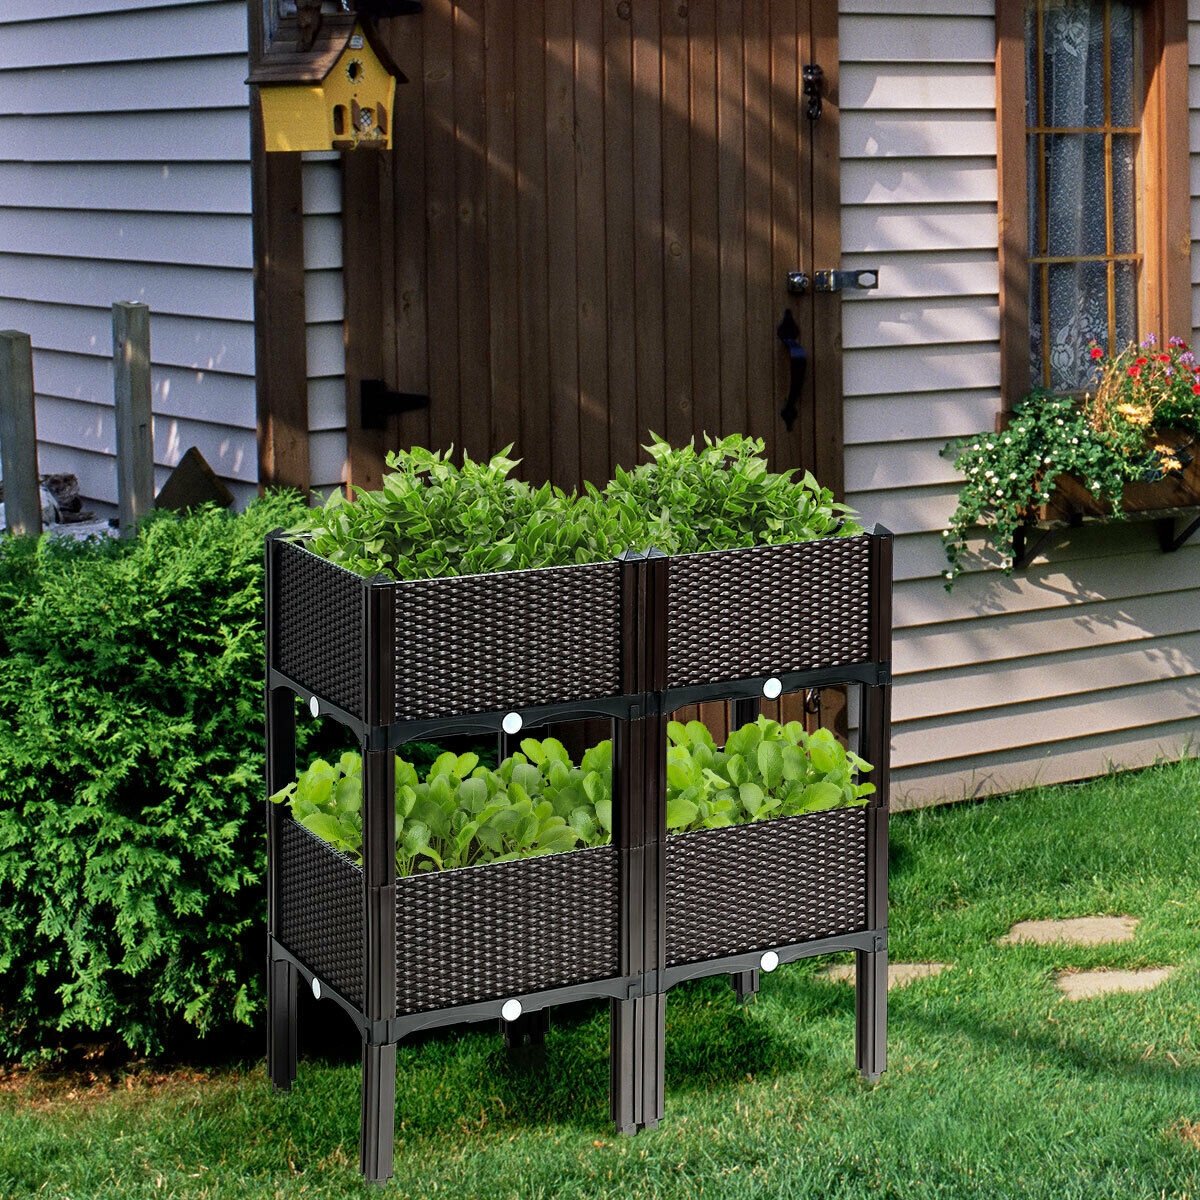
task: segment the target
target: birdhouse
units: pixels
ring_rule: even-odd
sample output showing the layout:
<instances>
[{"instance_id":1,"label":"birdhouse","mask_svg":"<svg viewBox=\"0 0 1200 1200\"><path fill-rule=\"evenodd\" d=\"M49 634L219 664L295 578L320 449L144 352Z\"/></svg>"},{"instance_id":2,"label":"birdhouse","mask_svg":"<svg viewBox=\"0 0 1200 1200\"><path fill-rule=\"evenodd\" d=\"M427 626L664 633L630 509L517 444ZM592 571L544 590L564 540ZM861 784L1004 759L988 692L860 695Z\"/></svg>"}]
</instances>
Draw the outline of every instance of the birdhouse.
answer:
<instances>
[{"instance_id":1,"label":"birdhouse","mask_svg":"<svg viewBox=\"0 0 1200 1200\"><path fill-rule=\"evenodd\" d=\"M249 82L258 85L265 144L267 152L370 148L391 149L396 83L405 79L374 34L372 27L350 17L325 18L310 45L302 50L261 63L252 71Z\"/></svg>"}]
</instances>

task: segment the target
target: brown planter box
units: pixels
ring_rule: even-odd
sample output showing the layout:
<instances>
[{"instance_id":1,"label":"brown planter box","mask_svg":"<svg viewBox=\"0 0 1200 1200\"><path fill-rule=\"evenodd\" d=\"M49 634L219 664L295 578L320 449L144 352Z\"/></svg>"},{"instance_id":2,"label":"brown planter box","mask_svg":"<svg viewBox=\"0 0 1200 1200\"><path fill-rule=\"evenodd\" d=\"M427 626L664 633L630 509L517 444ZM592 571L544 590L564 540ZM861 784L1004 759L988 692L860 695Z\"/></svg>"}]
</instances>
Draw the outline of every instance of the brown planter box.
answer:
<instances>
[{"instance_id":1,"label":"brown planter box","mask_svg":"<svg viewBox=\"0 0 1200 1200\"><path fill-rule=\"evenodd\" d=\"M1197 454L1183 470L1151 483L1136 483L1125 486L1121 510L1132 519L1147 519L1200 507L1200 447L1190 447ZM1063 525L1079 524L1084 519L1093 520L1112 519L1113 515L1108 502L1102 497L1095 496L1077 476L1067 475L1059 478L1048 502L1035 508L1035 523ZM1189 440L1186 434L1169 432L1160 439L1169 444L1184 445Z\"/></svg>"}]
</instances>

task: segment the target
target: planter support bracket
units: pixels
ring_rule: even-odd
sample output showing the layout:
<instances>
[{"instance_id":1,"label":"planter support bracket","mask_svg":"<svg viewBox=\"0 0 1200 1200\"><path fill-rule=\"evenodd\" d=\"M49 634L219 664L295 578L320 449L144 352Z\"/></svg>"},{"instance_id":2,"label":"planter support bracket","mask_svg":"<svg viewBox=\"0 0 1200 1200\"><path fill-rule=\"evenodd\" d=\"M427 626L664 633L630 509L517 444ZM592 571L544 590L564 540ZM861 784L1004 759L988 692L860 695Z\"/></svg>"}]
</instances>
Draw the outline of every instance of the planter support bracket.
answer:
<instances>
[{"instance_id":1,"label":"planter support bracket","mask_svg":"<svg viewBox=\"0 0 1200 1200\"><path fill-rule=\"evenodd\" d=\"M1029 565L1054 532L1055 528L1040 528L1035 525L1022 525L1015 530L1013 538L1013 569L1023 569ZM1030 539L1033 532L1038 535Z\"/></svg>"},{"instance_id":2,"label":"planter support bracket","mask_svg":"<svg viewBox=\"0 0 1200 1200\"><path fill-rule=\"evenodd\" d=\"M1161 549L1165 553L1172 553L1178 551L1200 528L1200 515L1196 515L1180 529L1174 517L1163 518L1159 523L1159 536Z\"/></svg>"}]
</instances>

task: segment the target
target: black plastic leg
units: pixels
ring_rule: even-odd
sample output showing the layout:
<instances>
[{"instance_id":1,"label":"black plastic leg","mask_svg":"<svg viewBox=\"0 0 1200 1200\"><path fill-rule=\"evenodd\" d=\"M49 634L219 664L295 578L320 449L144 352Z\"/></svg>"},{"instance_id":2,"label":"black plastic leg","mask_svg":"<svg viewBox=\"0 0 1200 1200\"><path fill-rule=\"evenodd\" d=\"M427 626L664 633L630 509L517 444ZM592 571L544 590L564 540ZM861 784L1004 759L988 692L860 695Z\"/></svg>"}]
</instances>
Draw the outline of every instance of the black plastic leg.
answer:
<instances>
[{"instance_id":1,"label":"black plastic leg","mask_svg":"<svg viewBox=\"0 0 1200 1200\"><path fill-rule=\"evenodd\" d=\"M665 993L622 1001L613 1001L611 1032L611 1114L620 1133L631 1135L643 1129L657 1127L663 1116L665 1023Z\"/></svg>"},{"instance_id":2,"label":"black plastic leg","mask_svg":"<svg viewBox=\"0 0 1200 1200\"><path fill-rule=\"evenodd\" d=\"M360 1169L369 1182L382 1183L391 1177L393 1172L396 1048L396 1043L380 1045L364 1043L362 1063L362 1097L360 1135Z\"/></svg>"},{"instance_id":3,"label":"black plastic leg","mask_svg":"<svg viewBox=\"0 0 1200 1200\"><path fill-rule=\"evenodd\" d=\"M754 969L732 973L730 978L739 1002L743 1004L747 1003L755 997L759 991L761 978L759 970Z\"/></svg>"},{"instance_id":4,"label":"black plastic leg","mask_svg":"<svg viewBox=\"0 0 1200 1200\"><path fill-rule=\"evenodd\" d=\"M858 1070L864 1079L870 1082L876 1082L886 1067L888 956L886 949L856 952L856 1054Z\"/></svg>"},{"instance_id":5,"label":"black plastic leg","mask_svg":"<svg viewBox=\"0 0 1200 1200\"><path fill-rule=\"evenodd\" d=\"M285 961L271 961L268 975L268 1071L275 1088L287 1091L297 1077L297 1023L298 973L292 965Z\"/></svg>"},{"instance_id":6,"label":"black plastic leg","mask_svg":"<svg viewBox=\"0 0 1200 1200\"><path fill-rule=\"evenodd\" d=\"M501 1019L500 1023L506 1047L510 1051L530 1051L544 1046L545 1036L549 1028L549 1008L521 1014L514 1022Z\"/></svg>"}]
</instances>

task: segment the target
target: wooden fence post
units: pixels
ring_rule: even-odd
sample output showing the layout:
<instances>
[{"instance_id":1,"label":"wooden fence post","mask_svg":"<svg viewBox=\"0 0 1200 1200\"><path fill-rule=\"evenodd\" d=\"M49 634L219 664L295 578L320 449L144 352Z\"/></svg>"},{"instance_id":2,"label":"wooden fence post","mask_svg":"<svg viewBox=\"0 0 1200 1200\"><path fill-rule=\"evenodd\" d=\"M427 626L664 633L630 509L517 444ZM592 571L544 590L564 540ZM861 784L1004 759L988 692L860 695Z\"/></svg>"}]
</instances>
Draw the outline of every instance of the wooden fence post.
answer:
<instances>
[{"instance_id":1,"label":"wooden fence post","mask_svg":"<svg viewBox=\"0 0 1200 1200\"><path fill-rule=\"evenodd\" d=\"M0 467L3 473L5 504L5 522L10 533L37 536L43 531L37 456L31 340L28 334L10 330L0 332Z\"/></svg>"},{"instance_id":2,"label":"wooden fence post","mask_svg":"<svg viewBox=\"0 0 1200 1200\"><path fill-rule=\"evenodd\" d=\"M140 303L118 302L113 305L114 382L119 515L121 537L132 536L138 522L154 505L154 489L149 307Z\"/></svg>"}]
</instances>

